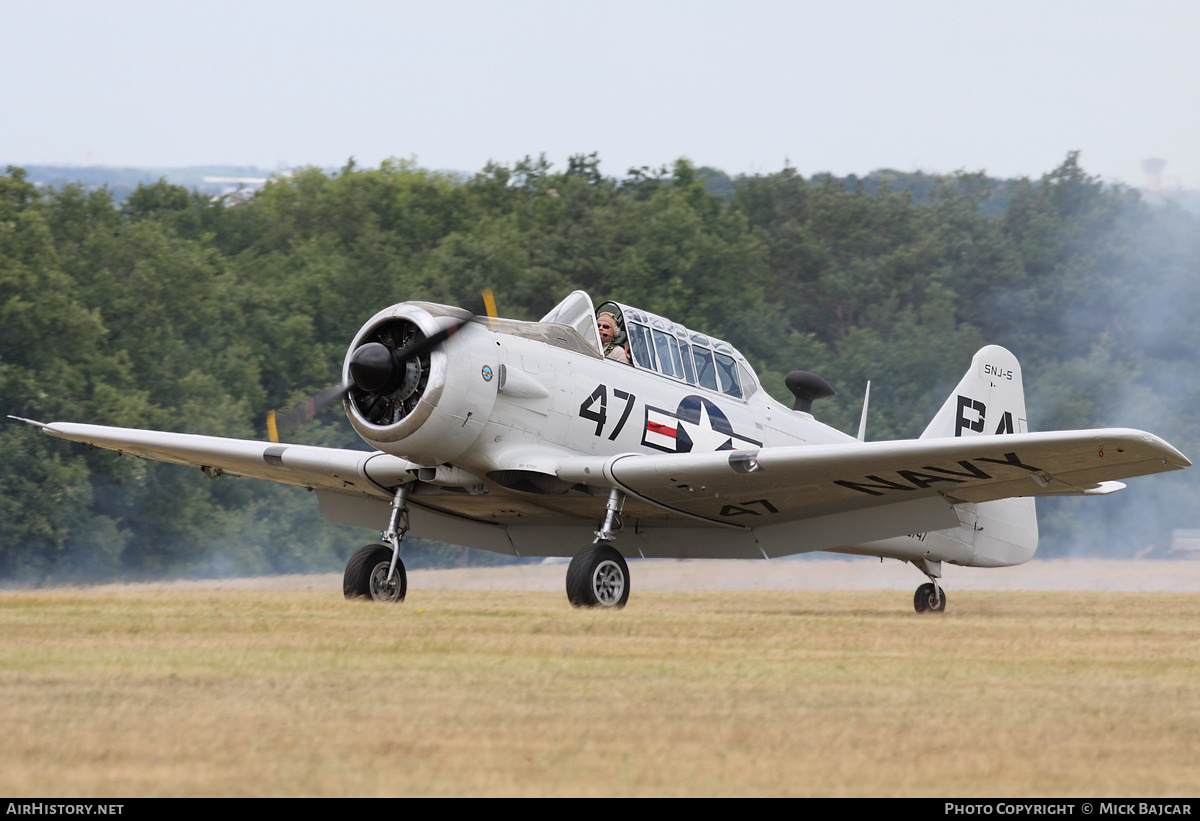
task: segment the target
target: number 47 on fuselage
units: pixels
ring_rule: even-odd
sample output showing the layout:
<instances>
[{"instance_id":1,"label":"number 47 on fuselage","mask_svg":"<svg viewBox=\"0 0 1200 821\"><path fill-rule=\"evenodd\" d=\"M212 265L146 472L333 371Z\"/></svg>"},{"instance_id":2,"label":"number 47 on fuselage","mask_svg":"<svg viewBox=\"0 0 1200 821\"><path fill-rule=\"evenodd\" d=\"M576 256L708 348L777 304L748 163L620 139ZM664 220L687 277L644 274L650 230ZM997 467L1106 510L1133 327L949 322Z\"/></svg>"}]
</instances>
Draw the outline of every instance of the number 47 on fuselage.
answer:
<instances>
[{"instance_id":1,"label":"number 47 on fuselage","mask_svg":"<svg viewBox=\"0 0 1200 821\"><path fill-rule=\"evenodd\" d=\"M1119 479L1188 467L1183 454L1151 434L1129 428L1028 433L1020 365L1010 351L991 345L976 353L966 373L919 439L868 443L816 421L811 402L833 393L821 378L798 370L787 377L796 402L790 408L766 394L744 357L728 344L630 306L609 301L596 310L588 294L576 290L538 323L476 316L458 308L419 302L398 303L373 316L354 337L343 366L341 397L351 424L374 453L68 423L35 423L51 435L148 458L201 467L212 479L230 473L311 488L331 521L379 529L385 545L367 545L352 556L345 573L345 595L393 602L404 599L408 583L400 553L405 534L519 556L568 556L567 595L576 606L624 606L631 588L627 557L770 558L821 550L901 559L929 576L914 597L916 611L942 611L946 597L937 582L943 562L981 568L1025 563L1037 549L1036 496L1107 494L1123 488ZM607 357L595 325L598 312L612 314L629 362Z\"/></svg>"}]
</instances>

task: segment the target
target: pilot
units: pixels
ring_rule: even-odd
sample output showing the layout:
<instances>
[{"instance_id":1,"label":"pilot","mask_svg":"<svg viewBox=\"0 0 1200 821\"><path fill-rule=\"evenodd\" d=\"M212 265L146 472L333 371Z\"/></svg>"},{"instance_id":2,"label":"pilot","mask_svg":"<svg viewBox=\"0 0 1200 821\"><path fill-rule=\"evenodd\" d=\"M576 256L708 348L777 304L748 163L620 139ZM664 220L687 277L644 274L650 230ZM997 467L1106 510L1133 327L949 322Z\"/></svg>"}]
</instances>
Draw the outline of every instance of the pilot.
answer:
<instances>
[{"instance_id":1,"label":"pilot","mask_svg":"<svg viewBox=\"0 0 1200 821\"><path fill-rule=\"evenodd\" d=\"M605 357L626 364L630 364L630 358L626 346L620 344L620 338L623 334L614 315L608 312L601 312L597 317L597 325Z\"/></svg>"}]
</instances>

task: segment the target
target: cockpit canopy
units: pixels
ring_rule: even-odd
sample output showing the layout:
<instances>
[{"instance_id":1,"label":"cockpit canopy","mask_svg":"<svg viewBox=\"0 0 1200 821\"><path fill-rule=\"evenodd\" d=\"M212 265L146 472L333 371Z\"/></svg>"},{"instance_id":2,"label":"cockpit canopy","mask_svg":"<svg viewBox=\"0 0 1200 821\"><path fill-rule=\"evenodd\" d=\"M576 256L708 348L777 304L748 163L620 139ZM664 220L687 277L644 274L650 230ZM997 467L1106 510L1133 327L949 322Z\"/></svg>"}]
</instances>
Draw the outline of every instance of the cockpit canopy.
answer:
<instances>
[{"instance_id":1,"label":"cockpit canopy","mask_svg":"<svg viewBox=\"0 0 1200 821\"><path fill-rule=\"evenodd\" d=\"M572 326L591 345L603 354L596 328L597 313L608 312L616 316L621 332L617 341L628 346L632 366L695 386L743 399L747 398L759 389L759 383L745 358L728 343L690 330L663 317L613 301L607 301L594 311L589 295L582 291L574 291L541 320Z\"/></svg>"}]
</instances>

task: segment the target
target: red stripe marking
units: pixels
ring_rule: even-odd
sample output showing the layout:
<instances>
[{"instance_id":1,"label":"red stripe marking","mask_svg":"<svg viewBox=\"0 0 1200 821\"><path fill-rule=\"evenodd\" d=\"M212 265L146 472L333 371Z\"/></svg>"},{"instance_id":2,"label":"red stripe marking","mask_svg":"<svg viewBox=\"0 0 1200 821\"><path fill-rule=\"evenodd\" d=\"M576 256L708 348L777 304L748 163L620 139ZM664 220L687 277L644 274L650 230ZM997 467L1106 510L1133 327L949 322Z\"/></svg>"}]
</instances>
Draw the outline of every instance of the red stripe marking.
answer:
<instances>
[{"instance_id":1,"label":"red stripe marking","mask_svg":"<svg viewBox=\"0 0 1200 821\"><path fill-rule=\"evenodd\" d=\"M657 422L651 421L647 421L647 431L674 438L676 438L677 434L676 428L667 426Z\"/></svg>"}]
</instances>

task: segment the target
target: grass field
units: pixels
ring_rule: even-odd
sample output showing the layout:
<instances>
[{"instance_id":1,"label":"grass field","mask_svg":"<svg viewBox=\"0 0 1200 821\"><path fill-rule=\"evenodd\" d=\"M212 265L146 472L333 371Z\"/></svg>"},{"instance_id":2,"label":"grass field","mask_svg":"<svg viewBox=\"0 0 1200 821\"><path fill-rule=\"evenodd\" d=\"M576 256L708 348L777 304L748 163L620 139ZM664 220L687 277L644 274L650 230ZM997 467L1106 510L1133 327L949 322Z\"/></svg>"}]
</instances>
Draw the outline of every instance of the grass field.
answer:
<instances>
[{"instance_id":1,"label":"grass field","mask_svg":"<svg viewBox=\"0 0 1200 821\"><path fill-rule=\"evenodd\" d=\"M175 590L96 588L0 593L0 794L15 796L545 795L1196 796L1200 780L1200 593L960 592L942 616L913 614L910 591L640 591L623 612L572 611L561 592L416 590L398 607L346 601L326 590Z\"/></svg>"}]
</instances>

